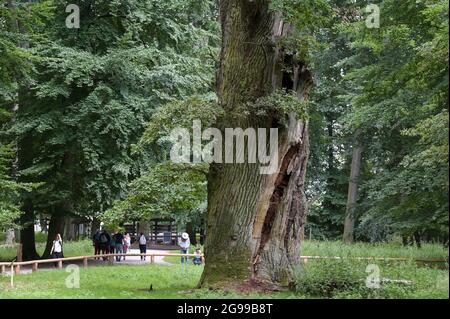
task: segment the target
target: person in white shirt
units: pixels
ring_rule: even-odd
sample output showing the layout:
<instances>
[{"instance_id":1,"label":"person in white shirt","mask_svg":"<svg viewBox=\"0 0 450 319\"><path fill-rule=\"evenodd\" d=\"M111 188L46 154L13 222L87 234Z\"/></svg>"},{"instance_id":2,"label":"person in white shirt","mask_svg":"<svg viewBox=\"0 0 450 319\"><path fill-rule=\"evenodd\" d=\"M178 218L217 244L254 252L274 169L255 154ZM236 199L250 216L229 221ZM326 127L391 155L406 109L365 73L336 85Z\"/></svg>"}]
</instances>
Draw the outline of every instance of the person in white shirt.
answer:
<instances>
[{"instance_id":1,"label":"person in white shirt","mask_svg":"<svg viewBox=\"0 0 450 319\"><path fill-rule=\"evenodd\" d=\"M52 247L50 253L52 257L53 258L57 259L58 258L63 258L63 254L62 239L60 234L57 234L54 241L53 242ZM55 266L57 266L57 263L55 263Z\"/></svg>"},{"instance_id":2,"label":"person in white shirt","mask_svg":"<svg viewBox=\"0 0 450 319\"><path fill-rule=\"evenodd\" d=\"M140 233L139 239L139 243L140 253L142 254L146 254L147 244L147 239L143 233ZM141 256L141 260L146 260L146 256Z\"/></svg>"},{"instance_id":3,"label":"person in white shirt","mask_svg":"<svg viewBox=\"0 0 450 319\"><path fill-rule=\"evenodd\" d=\"M182 233L181 237L178 240L178 245L180 246L182 255L183 254L187 254L190 246L190 242L189 235L186 233ZM188 261L188 257L186 256L182 256L181 258L181 262L182 264L186 263L187 265Z\"/></svg>"},{"instance_id":4,"label":"person in white shirt","mask_svg":"<svg viewBox=\"0 0 450 319\"><path fill-rule=\"evenodd\" d=\"M126 233L124 238L124 242L123 249L124 253L126 254L130 248L131 244L131 238L129 234L127 233ZM125 256L123 258L125 261Z\"/></svg>"}]
</instances>

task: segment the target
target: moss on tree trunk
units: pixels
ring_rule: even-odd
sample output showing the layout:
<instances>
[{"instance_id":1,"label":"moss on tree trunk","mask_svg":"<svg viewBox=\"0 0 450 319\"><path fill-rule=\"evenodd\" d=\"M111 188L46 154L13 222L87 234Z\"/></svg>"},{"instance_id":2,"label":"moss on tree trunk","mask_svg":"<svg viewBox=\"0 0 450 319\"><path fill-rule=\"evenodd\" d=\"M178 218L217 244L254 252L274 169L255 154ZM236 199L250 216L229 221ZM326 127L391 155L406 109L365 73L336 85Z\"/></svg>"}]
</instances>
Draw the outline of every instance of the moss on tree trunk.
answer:
<instances>
[{"instance_id":1,"label":"moss on tree trunk","mask_svg":"<svg viewBox=\"0 0 450 319\"><path fill-rule=\"evenodd\" d=\"M267 128L279 127L278 172L271 175L260 175L260 164L212 164L208 179L208 206L205 249L206 265L200 283L201 287L224 287L274 289L294 283L293 272L299 261L301 232L305 221L307 207L304 192L304 182L309 149L307 121L299 121L294 114L288 114L287 126L280 124L279 118L269 114L263 118L250 116L233 116L237 108L271 94L276 90L282 88L296 92L299 100L306 100L312 83L311 76L304 63L286 55L282 47L277 46L279 38L291 35L292 27L285 23L280 14L269 10L270 1L222 0L220 5L223 42L217 84L219 101L226 115L216 127Z\"/></svg>"}]
</instances>

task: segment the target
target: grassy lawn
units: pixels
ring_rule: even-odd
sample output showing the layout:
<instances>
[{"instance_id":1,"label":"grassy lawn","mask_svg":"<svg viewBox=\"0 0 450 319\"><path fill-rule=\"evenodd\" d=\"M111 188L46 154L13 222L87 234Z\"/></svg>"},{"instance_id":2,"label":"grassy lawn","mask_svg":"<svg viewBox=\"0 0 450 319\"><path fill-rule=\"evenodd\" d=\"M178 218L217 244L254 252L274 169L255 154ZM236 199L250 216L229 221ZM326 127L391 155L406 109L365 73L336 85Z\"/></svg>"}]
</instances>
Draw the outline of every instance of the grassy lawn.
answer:
<instances>
[{"instance_id":1,"label":"grassy lawn","mask_svg":"<svg viewBox=\"0 0 450 319\"><path fill-rule=\"evenodd\" d=\"M352 245L345 245L339 242L307 241L302 245L302 255L328 256L407 257L409 261L361 261L348 259L340 260L310 260L297 271L297 292L283 292L266 295L262 294L240 295L233 293L195 289L204 266L180 266L180 257L166 257L165 261L172 263L172 266L150 265L135 266L122 265L91 267L87 269L80 268L80 289L66 288L65 281L69 274L63 270L42 271L31 274L15 276L16 289L9 289L9 277L0 275L0 298L213 298L445 298L449 298L449 279L448 264L430 265L417 264L412 259L422 258L439 259L448 259L448 250L438 245L426 244L420 249L413 247L403 247L399 242L376 244L359 243ZM89 240L77 242L68 242L65 246L65 256L92 254L92 247ZM376 271L379 272L380 277L392 280L406 280L409 284L388 283L382 284L380 288L367 288L365 282L368 276ZM151 284L154 291L147 292ZM5 259L5 249L0 254ZM43 243L38 248L43 251Z\"/></svg>"},{"instance_id":2,"label":"grassy lawn","mask_svg":"<svg viewBox=\"0 0 450 319\"><path fill-rule=\"evenodd\" d=\"M0 299L9 298L91 298L99 299L104 298L177 298L187 299L192 298L243 298L238 295L195 289L204 267L186 266L169 266L147 265L137 266L118 265L112 266L93 267L86 269L80 268L80 288L66 288L65 280L69 274L63 270L44 271L26 275L15 276L15 289L9 288L9 277L0 275ZM271 295L272 298L286 298L294 296L291 292L284 292ZM251 294L244 297L251 298L270 297L266 295ZM151 284L153 288L153 292L148 291Z\"/></svg>"},{"instance_id":3,"label":"grassy lawn","mask_svg":"<svg viewBox=\"0 0 450 319\"><path fill-rule=\"evenodd\" d=\"M301 247L301 255L306 256L317 256L366 257L402 257L414 259L448 259L449 254L448 249L441 245L425 243L420 249L415 246L403 246L401 242L379 243L355 243L351 245L346 245L339 241L312 241L304 241Z\"/></svg>"},{"instance_id":4,"label":"grassy lawn","mask_svg":"<svg viewBox=\"0 0 450 319\"><path fill-rule=\"evenodd\" d=\"M64 243L64 256L67 257L87 255L91 255L95 252L93 252L92 242L88 240L78 241L68 242ZM17 248L9 247L11 248L0 248L0 261L11 261L17 254ZM45 249L45 242L38 242L36 245L37 252L42 255Z\"/></svg>"},{"instance_id":5,"label":"grassy lawn","mask_svg":"<svg viewBox=\"0 0 450 319\"><path fill-rule=\"evenodd\" d=\"M418 267L414 264L408 263L385 263L379 264L382 277L411 280L415 283L409 286L394 284L387 284L378 289L370 289L365 287L364 280L367 276L365 269L367 263L348 264L338 261L315 261L307 264L305 268L298 273L298 282L299 290L295 292L282 292L270 294L259 294L239 295L232 293L195 289L204 267L174 265L170 266L150 265L135 266L123 265L91 267L87 269L80 268L80 288L66 288L66 278L71 274L63 270L42 271L30 274L15 276L15 289L9 288L9 276L0 276L0 299L9 298L109 298L180 298L184 299L195 298L448 298L448 270L433 269L426 267ZM148 291L151 284L154 291Z\"/></svg>"},{"instance_id":6,"label":"grassy lawn","mask_svg":"<svg viewBox=\"0 0 450 319\"><path fill-rule=\"evenodd\" d=\"M351 245L346 245L339 241L310 241L306 240L302 243L301 250L301 256L329 256L352 257L398 257L414 259L448 259L449 254L449 250L441 245L424 243L420 249L415 246L403 246L400 242L380 243L370 244L372 243L355 243ZM164 258L165 261L176 264L180 264L180 257L174 257L170 256ZM195 247L190 247L190 253L195 252ZM172 251L175 253L179 253L179 251Z\"/></svg>"}]
</instances>

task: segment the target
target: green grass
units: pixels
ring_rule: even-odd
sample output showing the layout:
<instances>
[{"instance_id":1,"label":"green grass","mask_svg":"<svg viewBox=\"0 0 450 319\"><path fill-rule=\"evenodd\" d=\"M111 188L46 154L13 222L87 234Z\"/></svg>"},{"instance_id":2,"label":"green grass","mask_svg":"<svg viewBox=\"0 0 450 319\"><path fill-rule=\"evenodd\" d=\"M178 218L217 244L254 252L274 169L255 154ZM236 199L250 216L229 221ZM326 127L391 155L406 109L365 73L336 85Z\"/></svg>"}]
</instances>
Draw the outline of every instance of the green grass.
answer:
<instances>
[{"instance_id":1,"label":"green grass","mask_svg":"<svg viewBox=\"0 0 450 319\"><path fill-rule=\"evenodd\" d=\"M365 287L364 280L368 274L364 271L368 263L358 262L328 261L310 261L298 275L298 292L282 292L270 294L251 294L241 295L234 293L195 289L204 267L174 265L170 266L150 265L133 266L121 265L91 267L87 269L80 268L80 288L66 288L66 280L70 274L64 270L41 271L35 273L15 276L15 289L9 288L9 276L0 276L0 299L11 298L25 299L30 298L93 298L98 299L105 298L109 299L120 298L179 298L183 299L200 298L351 298L448 298L448 270L442 270L425 267L418 267L413 263L404 262L400 263L380 263L381 276L385 278L413 280L414 284L410 286L391 284L384 285L379 289L370 289ZM152 284L153 292L147 291Z\"/></svg>"},{"instance_id":2,"label":"green grass","mask_svg":"<svg viewBox=\"0 0 450 319\"><path fill-rule=\"evenodd\" d=\"M403 246L400 242L380 243L370 244L372 243L355 243L350 246L339 241L309 241L307 240L302 243L301 250L301 256L327 256L350 257L397 257L413 259L448 259L449 255L448 249L442 246L443 245L424 243L421 249L414 246ZM165 261L175 264L180 264L180 257L174 257L170 256L164 258ZM189 252L194 253L196 247L191 247ZM179 253L179 251L172 251L175 253Z\"/></svg>"},{"instance_id":3,"label":"green grass","mask_svg":"<svg viewBox=\"0 0 450 319\"><path fill-rule=\"evenodd\" d=\"M372 243L355 243L351 245L347 245L339 241L303 241L301 248L301 256L329 256L352 257L401 257L413 259L448 259L449 253L447 248L437 244L430 244L426 243L422 245L422 248L418 248L414 246L403 246L400 242L380 243L370 244Z\"/></svg>"},{"instance_id":4,"label":"green grass","mask_svg":"<svg viewBox=\"0 0 450 319\"><path fill-rule=\"evenodd\" d=\"M448 269L440 269L423 266L419 266L414 262L409 261L401 262L375 262L351 260L314 260L309 262L298 271L297 278L298 293L321 298L338 298L365 299L369 298L404 299L422 298L439 299L449 299L449 274ZM369 275L373 275L379 270L379 279L402 280L408 281L412 284L383 283L377 288L368 288L365 282Z\"/></svg>"},{"instance_id":5,"label":"green grass","mask_svg":"<svg viewBox=\"0 0 450 319\"><path fill-rule=\"evenodd\" d=\"M203 267L193 266L191 257L189 266L180 266L180 257L164 257L165 261L174 264L170 266L147 265L139 266L122 265L93 267L86 269L80 268L80 289L67 289L64 282L69 274L62 270L42 271L32 274L15 276L16 288L8 289L9 277L0 275L0 298L353 298L449 298L448 264L437 264L441 269L415 263L413 259L448 259L448 250L440 245L425 243L421 249L411 246L405 247L396 242L376 244L360 243L348 245L335 241L305 241L302 246L302 255L319 256L364 257L404 257L410 260L400 262L345 259L341 260L310 260L300 267L296 276L298 288L296 292L284 292L268 295L261 294L241 295L233 293L195 289L200 278ZM380 278L409 280L411 285L395 284L384 284L378 289L366 288L365 281L370 272L366 272L368 264L373 264L380 269ZM92 255L92 243L88 240L64 243L65 256ZM14 257L16 253L15 249L0 249L0 260ZM37 244L38 253L42 253L44 249L44 242ZM151 292L145 291L151 285L155 289ZM194 252L195 247L191 247L190 252Z\"/></svg>"},{"instance_id":6,"label":"green grass","mask_svg":"<svg viewBox=\"0 0 450 319\"><path fill-rule=\"evenodd\" d=\"M206 290L195 289L204 267L188 266L169 266L147 265L137 266L117 265L115 266L105 266L93 267L86 269L80 268L80 288L67 288L65 282L69 274L63 270L43 271L31 274L15 276L15 289L8 288L9 277L4 276L0 277L0 299L9 298L87 298L106 299L117 298L180 298L184 299L193 298L242 298L242 296ZM275 298L285 298L295 296L291 293L285 292L271 295ZM259 294L246 295L246 298L260 298L268 296ZM153 285L153 292L148 292L149 286Z\"/></svg>"},{"instance_id":7,"label":"green grass","mask_svg":"<svg viewBox=\"0 0 450 319\"><path fill-rule=\"evenodd\" d=\"M204 266L180 266L180 257L166 257L165 261L172 263L171 266L148 265L136 266L123 265L91 267L87 269L80 268L80 289L70 289L65 287L65 280L69 274L62 270L42 271L32 274L15 276L16 289L8 288L9 277L0 275L0 298L248 298L400 298L449 298L448 264L439 264L441 269L415 263L412 259L448 259L448 250L439 245L426 244L420 249L413 247L404 247L397 242L378 244L357 243L353 245L345 245L339 242L325 241L305 241L302 247L302 255L354 257L405 257L410 260L400 262L345 259L341 260L310 260L297 271L297 292L285 292L268 295L257 294L243 295L214 291L195 289ZM380 269L380 278L409 280L413 285L393 284L383 284L379 289L367 288L364 281L371 272L366 272L368 264L373 264ZM92 254L91 241L85 240L77 242L66 242L65 247L65 256L88 255ZM43 243L38 245L38 251L43 252ZM151 292L145 291L151 285L155 289ZM5 251L0 251L0 255L4 256Z\"/></svg>"},{"instance_id":8,"label":"green grass","mask_svg":"<svg viewBox=\"0 0 450 319\"><path fill-rule=\"evenodd\" d=\"M93 252L92 242L89 240L83 240L81 241L70 241L64 243L64 256L67 257L87 255L91 255L95 252ZM0 248L0 261L11 261L17 254L17 248L10 247L6 248ZM39 254L42 255L45 249L45 241L43 242L38 242L36 245L36 249Z\"/></svg>"},{"instance_id":9,"label":"green grass","mask_svg":"<svg viewBox=\"0 0 450 319\"><path fill-rule=\"evenodd\" d=\"M181 262L181 257L177 256L166 256L162 259L165 261L172 264L180 264ZM189 253L191 254L195 253L195 251L196 247L192 246L189 249ZM171 253L179 253L182 251L180 250L172 250L168 252ZM193 264L192 263L192 261L193 257L189 257L189 263ZM203 253L203 246L201 249Z\"/></svg>"}]
</instances>

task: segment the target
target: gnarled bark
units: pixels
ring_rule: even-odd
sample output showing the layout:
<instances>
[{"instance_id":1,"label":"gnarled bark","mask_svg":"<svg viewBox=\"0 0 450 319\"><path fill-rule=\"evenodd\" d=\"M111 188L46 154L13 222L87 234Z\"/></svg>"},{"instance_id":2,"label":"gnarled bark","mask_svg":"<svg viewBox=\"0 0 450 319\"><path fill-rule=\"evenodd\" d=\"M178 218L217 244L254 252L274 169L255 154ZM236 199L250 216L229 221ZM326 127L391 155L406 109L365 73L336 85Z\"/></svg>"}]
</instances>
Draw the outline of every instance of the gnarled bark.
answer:
<instances>
[{"instance_id":1,"label":"gnarled bark","mask_svg":"<svg viewBox=\"0 0 450 319\"><path fill-rule=\"evenodd\" d=\"M293 272L299 262L301 233L305 221L307 208L304 190L304 182L309 149L308 122L298 120L294 114L289 114L288 125L281 125L278 118L269 114L264 118L227 116L218 126L222 129L226 127L257 128L270 128L275 127L279 128L278 171L271 175L260 175L260 164L212 164L208 179L208 206L205 249L206 264L199 286L220 287L277 289L282 286L294 283ZM294 30L283 21L281 15L268 10L270 1L222 0L220 9L223 34L223 41L217 87L220 102L226 114L233 114L237 107L269 95L279 88L296 91L299 100L306 100L312 83L311 76L305 64L286 54L282 48L276 45L278 38L287 36Z\"/></svg>"}]
</instances>

